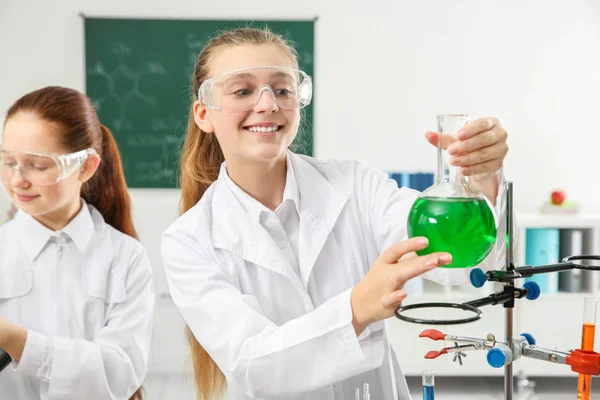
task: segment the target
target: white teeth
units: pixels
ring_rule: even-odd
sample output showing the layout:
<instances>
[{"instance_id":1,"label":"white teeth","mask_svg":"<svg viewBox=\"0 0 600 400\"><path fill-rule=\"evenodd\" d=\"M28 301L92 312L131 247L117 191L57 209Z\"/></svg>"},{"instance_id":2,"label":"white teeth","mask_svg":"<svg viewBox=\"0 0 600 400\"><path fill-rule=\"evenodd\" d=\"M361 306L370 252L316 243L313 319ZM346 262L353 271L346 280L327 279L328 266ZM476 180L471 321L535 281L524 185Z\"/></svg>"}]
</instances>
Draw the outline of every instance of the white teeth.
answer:
<instances>
[{"instance_id":1,"label":"white teeth","mask_svg":"<svg viewBox=\"0 0 600 400\"><path fill-rule=\"evenodd\" d=\"M280 128L277 126L274 126L270 127L251 127L247 128L249 131L254 132L262 132L264 133L277 131Z\"/></svg>"}]
</instances>

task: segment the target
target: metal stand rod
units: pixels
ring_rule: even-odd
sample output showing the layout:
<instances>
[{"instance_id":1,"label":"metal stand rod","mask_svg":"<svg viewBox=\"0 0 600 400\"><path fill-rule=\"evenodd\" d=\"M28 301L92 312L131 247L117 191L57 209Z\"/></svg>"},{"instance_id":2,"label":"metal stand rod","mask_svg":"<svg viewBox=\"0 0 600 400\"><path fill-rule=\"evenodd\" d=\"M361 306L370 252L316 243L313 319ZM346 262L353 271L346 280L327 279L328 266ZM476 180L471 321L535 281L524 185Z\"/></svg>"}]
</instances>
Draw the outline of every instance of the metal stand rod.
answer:
<instances>
[{"instance_id":1,"label":"metal stand rod","mask_svg":"<svg viewBox=\"0 0 600 400\"><path fill-rule=\"evenodd\" d=\"M514 270L513 239L513 183L509 181L506 187L506 271L510 271ZM510 349L513 350L513 317L514 299L503 303L506 310L506 341ZM505 392L505 400L513 400L513 363L508 363L505 367L505 380L504 384ZM506 282L506 285L513 286L514 288L514 281Z\"/></svg>"},{"instance_id":2,"label":"metal stand rod","mask_svg":"<svg viewBox=\"0 0 600 400\"><path fill-rule=\"evenodd\" d=\"M505 400L513 400L513 364L512 362L505 365ZM507 343L512 350L513 346L512 338L513 326L513 308L506 308L506 327Z\"/></svg>"}]
</instances>

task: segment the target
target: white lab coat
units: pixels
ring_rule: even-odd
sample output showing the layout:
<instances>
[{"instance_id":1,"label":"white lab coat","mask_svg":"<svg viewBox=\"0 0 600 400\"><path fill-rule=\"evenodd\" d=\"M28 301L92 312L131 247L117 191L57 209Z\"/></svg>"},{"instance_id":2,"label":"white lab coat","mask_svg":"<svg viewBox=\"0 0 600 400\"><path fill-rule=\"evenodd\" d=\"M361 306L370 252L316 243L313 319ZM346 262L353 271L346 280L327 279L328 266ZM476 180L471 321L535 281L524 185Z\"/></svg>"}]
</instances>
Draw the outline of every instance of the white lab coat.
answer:
<instances>
[{"instance_id":1,"label":"white lab coat","mask_svg":"<svg viewBox=\"0 0 600 400\"><path fill-rule=\"evenodd\" d=\"M378 255L389 246L406 238L406 223L409 210L418 193L405 188L399 190L396 183L380 172L363 163L350 161L321 161L287 152L292 161L300 194L299 277L264 228L254 221L226 185L222 176L207 190L200 202L178 219L163 235L162 254L172 298L196 337L228 378L228 399L267 399L346 400L354 398L354 390L369 382L372 400L410 400L405 379L390 345L384 321L374 322L358 338L354 332L350 302L351 289L363 278ZM449 270L437 269L428 274L429 278L445 283L466 283L469 270ZM502 268L504 257L504 240L499 241L481 268Z\"/></svg>"},{"instance_id":2,"label":"white lab coat","mask_svg":"<svg viewBox=\"0 0 600 400\"><path fill-rule=\"evenodd\" d=\"M0 227L0 317L27 329L28 335L21 359L0 372L0 399L21 400L111 400L127 400L142 383L145 376L150 348L154 299L152 287L152 269L144 250L139 242L109 226L95 208L84 203L80 213L60 232L53 232L28 215L19 211L13 220Z\"/></svg>"}]
</instances>

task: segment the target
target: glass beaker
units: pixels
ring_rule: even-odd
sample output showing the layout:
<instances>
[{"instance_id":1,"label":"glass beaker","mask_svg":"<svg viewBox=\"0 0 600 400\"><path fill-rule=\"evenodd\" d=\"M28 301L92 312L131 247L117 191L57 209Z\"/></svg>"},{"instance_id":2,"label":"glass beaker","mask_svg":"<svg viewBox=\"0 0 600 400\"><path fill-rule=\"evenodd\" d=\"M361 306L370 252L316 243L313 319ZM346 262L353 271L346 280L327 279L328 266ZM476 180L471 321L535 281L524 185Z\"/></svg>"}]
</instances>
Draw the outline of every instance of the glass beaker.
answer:
<instances>
[{"instance_id":1,"label":"glass beaker","mask_svg":"<svg viewBox=\"0 0 600 400\"><path fill-rule=\"evenodd\" d=\"M461 174L459 167L452 166L449 162L449 157L440 137L438 141L438 160L436 180L433 186L425 190L413 204L409 214L407 228L409 237L424 236L430 241L428 247L416 253L422 255L438 252L449 252L452 256L452 263L444 266L446 268L464 268L476 266L488 255L495 243L498 225L496 213L489 200L470 183L467 177ZM453 135L470 121L468 115L453 114L437 116L439 134Z\"/></svg>"},{"instance_id":2,"label":"glass beaker","mask_svg":"<svg viewBox=\"0 0 600 400\"><path fill-rule=\"evenodd\" d=\"M524 371L520 370L516 377L516 387L515 400L540 400L535 393L536 382L532 381L528 379Z\"/></svg>"}]
</instances>

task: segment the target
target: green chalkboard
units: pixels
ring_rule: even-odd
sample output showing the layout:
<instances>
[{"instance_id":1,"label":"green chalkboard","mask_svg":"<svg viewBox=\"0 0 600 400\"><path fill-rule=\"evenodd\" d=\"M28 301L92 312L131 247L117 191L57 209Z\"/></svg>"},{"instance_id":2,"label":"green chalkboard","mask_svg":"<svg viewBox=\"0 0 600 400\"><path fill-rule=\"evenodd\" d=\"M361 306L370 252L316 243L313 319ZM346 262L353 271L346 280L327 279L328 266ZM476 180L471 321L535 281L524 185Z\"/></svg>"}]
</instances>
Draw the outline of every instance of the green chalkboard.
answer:
<instances>
[{"instance_id":1,"label":"green chalkboard","mask_svg":"<svg viewBox=\"0 0 600 400\"><path fill-rule=\"evenodd\" d=\"M283 36L298 50L300 68L313 77L314 31L314 20L300 21L161 20L141 19L113 19L84 17L85 33L85 47L86 91L97 109L100 121L113 131L121 152L128 186L134 188L174 188L178 186L180 149L184 139L191 99L190 80L197 56L207 41L219 31L249 26L261 28L267 27ZM295 151L302 154L313 155L313 136L312 132L313 104L303 109L303 120Z\"/></svg>"}]
</instances>

